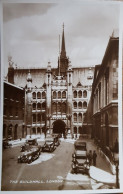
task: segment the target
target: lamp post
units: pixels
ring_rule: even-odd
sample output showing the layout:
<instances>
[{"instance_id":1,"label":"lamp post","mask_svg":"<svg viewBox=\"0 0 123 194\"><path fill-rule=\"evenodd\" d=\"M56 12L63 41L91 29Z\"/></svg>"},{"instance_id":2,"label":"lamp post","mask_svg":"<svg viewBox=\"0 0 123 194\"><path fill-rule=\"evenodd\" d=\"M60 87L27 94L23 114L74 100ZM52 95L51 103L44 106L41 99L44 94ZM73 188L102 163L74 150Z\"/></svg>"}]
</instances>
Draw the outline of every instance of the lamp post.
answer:
<instances>
[{"instance_id":1,"label":"lamp post","mask_svg":"<svg viewBox=\"0 0 123 194\"><path fill-rule=\"evenodd\" d=\"M116 173L116 188L119 188L119 154L114 152L114 161Z\"/></svg>"}]
</instances>

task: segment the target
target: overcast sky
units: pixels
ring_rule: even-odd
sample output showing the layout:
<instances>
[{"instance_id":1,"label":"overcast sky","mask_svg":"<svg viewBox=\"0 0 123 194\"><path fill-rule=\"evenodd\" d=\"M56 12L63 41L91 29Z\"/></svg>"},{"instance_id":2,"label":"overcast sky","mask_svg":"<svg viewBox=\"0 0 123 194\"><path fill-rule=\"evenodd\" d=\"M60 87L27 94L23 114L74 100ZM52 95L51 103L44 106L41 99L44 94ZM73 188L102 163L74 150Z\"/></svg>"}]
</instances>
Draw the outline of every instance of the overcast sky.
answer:
<instances>
[{"instance_id":1,"label":"overcast sky","mask_svg":"<svg viewBox=\"0 0 123 194\"><path fill-rule=\"evenodd\" d=\"M65 34L66 52L70 59L71 63L73 67L92 66L96 65L101 63L109 39L114 29L118 29L119 17L119 10L118 5L114 4L115 3L109 4L103 2L97 3L88 3L74 3L73 4L67 3L50 4L48 3L32 3L34 4L26 3L13 3L7 3L3 4L3 43L5 71L5 75L7 73L8 63L8 56L11 55L14 63L19 67L46 67L49 60L52 67L57 67L57 61L59 53L59 34L62 35L62 25L64 21L65 27Z\"/></svg>"}]
</instances>

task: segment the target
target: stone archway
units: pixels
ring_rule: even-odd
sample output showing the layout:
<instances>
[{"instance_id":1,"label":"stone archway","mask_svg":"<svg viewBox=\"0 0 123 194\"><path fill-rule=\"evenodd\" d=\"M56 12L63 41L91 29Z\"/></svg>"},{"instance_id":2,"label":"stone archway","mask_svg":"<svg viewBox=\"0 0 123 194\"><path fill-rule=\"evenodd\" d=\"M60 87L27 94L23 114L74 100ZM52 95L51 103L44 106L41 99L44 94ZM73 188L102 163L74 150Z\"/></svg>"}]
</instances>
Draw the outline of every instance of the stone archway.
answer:
<instances>
[{"instance_id":1,"label":"stone archway","mask_svg":"<svg viewBox=\"0 0 123 194\"><path fill-rule=\"evenodd\" d=\"M66 125L64 121L60 120L56 120L55 122L54 120L53 127L53 133L58 133L65 134L65 127Z\"/></svg>"}]
</instances>

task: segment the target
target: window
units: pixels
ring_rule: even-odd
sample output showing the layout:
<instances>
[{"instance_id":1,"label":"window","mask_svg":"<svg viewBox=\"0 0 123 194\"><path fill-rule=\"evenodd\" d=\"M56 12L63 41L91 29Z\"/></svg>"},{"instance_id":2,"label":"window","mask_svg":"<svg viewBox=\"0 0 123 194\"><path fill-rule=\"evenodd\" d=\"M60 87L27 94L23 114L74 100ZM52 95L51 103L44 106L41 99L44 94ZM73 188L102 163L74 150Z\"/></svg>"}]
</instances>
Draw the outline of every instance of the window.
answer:
<instances>
[{"instance_id":1,"label":"window","mask_svg":"<svg viewBox=\"0 0 123 194\"><path fill-rule=\"evenodd\" d=\"M52 108L52 112L55 113L56 113L56 103L53 103Z\"/></svg>"},{"instance_id":2,"label":"window","mask_svg":"<svg viewBox=\"0 0 123 194\"><path fill-rule=\"evenodd\" d=\"M82 127L79 127L79 134L82 134Z\"/></svg>"},{"instance_id":3,"label":"window","mask_svg":"<svg viewBox=\"0 0 123 194\"><path fill-rule=\"evenodd\" d=\"M82 115L83 114L79 113L78 118L79 118L79 122L82 122Z\"/></svg>"},{"instance_id":4,"label":"window","mask_svg":"<svg viewBox=\"0 0 123 194\"><path fill-rule=\"evenodd\" d=\"M42 99L45 99L46 97L46 93L44 92L42 92Z\"/></svg>"},{"instance_id":5,"label":"window","mask_svg":"<svg viewBox=\"0 0 123 194\"><path fill-rule=\"evenodd\" d=\"M87 102L85 100L83 103L83 108L86 109L87 107Z\"/></svg>"},{"instance_id":6,"label":"window","mask_svg":"<svg viewBox=\"0 0 123 194\"><path fill-rule=\"evenodd\" d=\"M41 93L39 91L37 94L37 98L40 99L41 99Z\"/></svg>"},{"instance_id":7,"label":"window","mask_svg":"<svg viewBox=\"0 0 123 194\"><path fill-rule=\"evenodd\" d=\"M65 113L66 113L66 103L62 103L62 112Z\"/></svg>"},{"instance_id":8,"label":"window","mask_svg":"<svg viewBox=\"0 0 123 194\"><path fill-rule=\"evenodd\" d=\"M37 122L36 121L36 116L37 115L33 114L33 123Z\"/></svg>"},{"instance_id":9,"label":"window","mask_svg":"<svg viewBox=\"0 0 123 194\"><path fill-rule=\"evenodd\" d=\"M62 103L58 102L57 107L57 112L61 112L61 104Z\"/></svg>"},{"instance_id":10,"label":"window","mask_svg":"<svg viewBox=\"0 0 123 194\"><path fill-rule=\"evenodd\" d=\"M83 97L86 98L87 98L87 91L85 89L83 92Z\"/></svg>"},{"instance_id":11,"label":"window","mask_svg":"<svg viewBox=\"0 0 123 194\"><path fill-rule=\"evenodd\" d=\"M62 93L62 98L66 98L66 92L64 90Z\"/></svg>"},{"instance_id":12,"label":"window","mask_svg":"<svg viewBox=\"0 0 123 194\"><path fill-rule=\"evenodd\" d=\"M37 109L40 110L41 110L41 104L39 103L37 103Z\"/></svg>"},{"instance_id":13,"label":"window","mask_svg":"<svg viewBox=\"0 0 123 194\"><path fill-rule=\"evenodd\" d=\"M61 98L61 92L59 90L58 94L58 98Z\"/></svg>"},{"instance_id":14,"label":"window","mask_svg":"<svg viewBox=\"0 0 123 194\"><path fill-rule=\"evenodd\" d=\"M75 102L73 103L74 109L77 109L77 102Z\"/></svg>"},{"instance_id":15,"label":"window","mask_svg":"<svg viewBox=\"0 0 123 194\"><path fill-rule=\"evenodd\" d=\"M74 113L74 122L77 122L77 113Z\"/></svg>"},{"instance_id":16,"label":"window","mask_svg":"<svg viewBox=\"0 0 123 194\"><path fill-rule=\"evenodd\" d=\"M34 128L32 128L32 133L35 134L36 134L36 129Z\"/></svg>"},{"instance_id":17,"label":"window","mask_svg":"<svg viewBox=\"0 0 123 194\"><path fill-rule=\"evenodd\" d=\"M105 75L105 105L107 105L109 96L109 89L108 91L109 87L109 68L107 68Z\"/></svg>"},{"instance_id":18,"label":"window","mask_svg":"<svg viewBox=\"0 0 123 194\"><path fill-rule=\"evenodd\" d=\"M56 91L54 91L53 94L53 99L56 99Z\"/></svg>"},{"instance_id":19,"label":"window","mask_svg":"<svg viewBox=\"0 0 123 194\"><path fill-rule=\"evenodd\" d=\"M36 99L36 94L37 93L33 92L33 99Z\"/></svg>"},{"instance_id":20,"label":"window","mask_svg":"<svg viewBox=\"0 0 123 194\"><path fill-rule=\"evenodd\" d=\"M37 121L40 122L41 122L41 114L38 114L37 117Z\"/></svg>"},{"instance_id":21,"label":"window","mask_svg":"<svg viewBox=\"0 0 123 194\"><path fill-rule=\"evenodd\" d=\"M43 112L42 116L42 120L44 123L45 119L45 114Z\"/></svg>"},{"instance_id":22,"label":"window","mask_svg":"<svg viewBox=\"0 0 123 194\"><path fill-rule=\"evenodd\" d=\"M79 102L78 105L79 109L82 109L82 102Z\"/></svg>"},{"instance_id":23,"label":"window","mask_svg":"<svg viewBox=\"0 0 123 194\"><path fill-rule=\"evenodd\" d=\"M40 134L41 132L41 130L38 126L37 131L37 133Z\"/></svg>"},{"instance_id":24,"label":"window","mask_svg":"<svg viewBox=\"0 0 123 194\"><path fill-rule=\"evenodd\" d=\"M77 127L74 127L74 134L77 134Z\"/></svg>"},{"instance_id":25,"label":"window","mask_svg":"<svg viewBox=\"0 0 123 194\"><path fill-rule=\"evenodd\" d=\"M42 109L45 110L46 108L46 103L44 101L42 104Z\"/></svg>"},{"instance_id":26,"label":"window","mask_svg":"<svg viewBox=\"0 0 123 194\"><path fill-rule=\"evenodd\" d=\"M36 103L33 103L33 110L36 110Z\"/></svg>"},{"instance_id":27,"label":"window","mask_svg":"<svg viewBox=\"0 0 123 194\"><path fill-rule=\"evenodd\" d=\"M78 97L81 98L82 98L82 91L79 91L78 93Z\"/></svg>"},{"instance_id":28,"label":"window","mask_svg":"<svg viewBox=\"0 0 123 194\"><path fill-rule=\"evenodd\" d=\"M74 98L77 98L77 91L75 91L73 92Z\"/></svg>"}]
</instances>

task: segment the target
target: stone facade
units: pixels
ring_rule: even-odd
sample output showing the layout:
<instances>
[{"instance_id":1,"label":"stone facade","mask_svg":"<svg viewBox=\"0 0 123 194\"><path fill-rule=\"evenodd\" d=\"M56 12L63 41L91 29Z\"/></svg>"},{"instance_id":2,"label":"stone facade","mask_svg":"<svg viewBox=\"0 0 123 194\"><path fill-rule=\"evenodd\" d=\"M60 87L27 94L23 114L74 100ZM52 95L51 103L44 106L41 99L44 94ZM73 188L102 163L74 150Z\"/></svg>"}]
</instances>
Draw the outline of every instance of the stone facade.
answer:
<instances>
[{"instance_id":1,"label":"stone facade","mask_svg":"<svg viewBox=\"0 0 123 194\"><path fill-rule=\"evenodd\" d=\"M101 148L105 154L110 160L113 164L114 156L114 152L118 153L118 53L119 39L120 38L111 36L109 40L108 44L103 60L102 59L102 64L95 67L94 79L92 87L91 103L93 108L91 113L92 115L93 128L92 133L92 137L94 137L98 144Z\"/></svg>"},{"instance_id":2,"label":"stone facade","mask_svg":"<svg viewBox=\"0 0 123 194\"><path fill-rule=\"evenodd\" d=\"M63 30L62 37L61 52L58 58L58 68L51 68L51 64L48 63L47 69L36 68L28 69L23 69L15 68L14 73L10 74L9 72L12 68L10 65L8 72L8 76L13 75L14 77L13 79L8 77L9 80L13 80L14 84L23 87L25 90L25 107L24 122L27 129L27 135L39 135L43 132L44 133L57 133L69 134L73 136L75 134L90 133L90 129L87 129L87 122L84 122L84 119L87 108L91 94L93 78L94 71L94 67L72 68L71 64L68 57L66 55L64 29ZM86 129L87 130L82 130L83 122Z\"/></svg>"}]
</instances>

